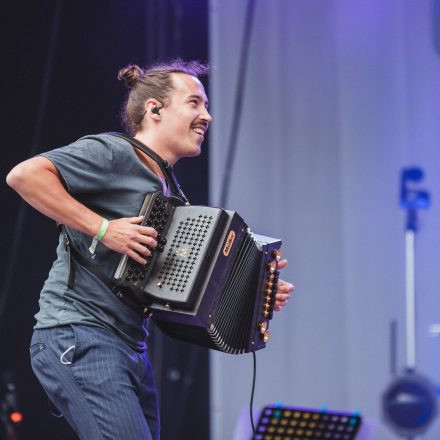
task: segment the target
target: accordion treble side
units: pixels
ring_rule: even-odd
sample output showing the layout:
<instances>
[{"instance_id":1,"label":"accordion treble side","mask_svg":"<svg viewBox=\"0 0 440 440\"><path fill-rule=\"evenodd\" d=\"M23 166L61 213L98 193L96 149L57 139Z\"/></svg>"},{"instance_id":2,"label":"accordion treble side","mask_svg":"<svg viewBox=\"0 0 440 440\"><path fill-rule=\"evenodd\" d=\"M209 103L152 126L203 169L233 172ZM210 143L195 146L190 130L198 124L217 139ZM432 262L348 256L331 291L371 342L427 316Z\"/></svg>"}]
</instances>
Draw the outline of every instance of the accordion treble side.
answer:
<instances>
[{"instance_id":1,"label":"accordion treble side","mask_svg":"<svg viewBox=\"0 0 440 440\"><path fill-rule=\"evenodd\" d=\"M158 248L145 268L123 256L113 278L123 287L131 289L140 301L148 299L150 314L156 325L166 334L177 339L232 354L246 353L264 348L269 337L268 324L272 317L277 283L279 274L277 265L280 258L281 240L253 234L244 221L236 212L205 206L180 206L160 193L153 193L146 196L140 215L144 215L143 224L154 227L159 233Z\"/></svg>"}]
</instances>

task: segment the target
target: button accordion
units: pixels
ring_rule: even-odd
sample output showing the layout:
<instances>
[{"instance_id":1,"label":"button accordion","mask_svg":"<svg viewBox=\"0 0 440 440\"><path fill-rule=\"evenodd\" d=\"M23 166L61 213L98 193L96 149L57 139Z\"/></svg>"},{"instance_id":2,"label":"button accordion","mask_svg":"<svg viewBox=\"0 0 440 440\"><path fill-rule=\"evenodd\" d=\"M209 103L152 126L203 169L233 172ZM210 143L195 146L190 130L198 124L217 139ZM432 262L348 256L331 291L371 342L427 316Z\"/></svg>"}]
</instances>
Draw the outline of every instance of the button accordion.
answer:
<instances>
[{"instance_id":1,"label":"button accordion","mask_svg":"<svg viewBox=\"0 0 440 440\"><path fill-rule=\"evenodd\" d=\"M139 302L147 306L148 312L159 328L168 335L177 339L225 352L235 354L251 352L264 348L269 337L268 324L272 317L277 283L281 240L253 234L242 219L236 212L213 207L184 205L179 199L166 197L157 191L146 196L139 215L144 215L142 225L153 227L158 233L158 245L147 260L147 265L142 265L124 255L121 259L114 276L114 281L124 290L129 289Z\"/></svg>"}]
</instances>

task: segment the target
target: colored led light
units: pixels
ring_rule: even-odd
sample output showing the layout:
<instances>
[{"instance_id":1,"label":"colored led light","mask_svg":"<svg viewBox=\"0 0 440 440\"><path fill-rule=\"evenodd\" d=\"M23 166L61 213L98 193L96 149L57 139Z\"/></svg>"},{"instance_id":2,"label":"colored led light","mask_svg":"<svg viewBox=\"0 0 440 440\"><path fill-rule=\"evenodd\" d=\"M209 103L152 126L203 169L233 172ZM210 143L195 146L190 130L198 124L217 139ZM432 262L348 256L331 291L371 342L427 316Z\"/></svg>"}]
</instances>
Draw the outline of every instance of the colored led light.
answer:
<instances>
[{"instance_id":1,"label":"colored led light","mask_svg":"<svg viewBox=\"0 0 440 440\"><path fill-rule=\"evenodd\" d=\"M16 412L12 412L9 416L10 420L14 423L21 423L23 419L23 416L21 412L15 411Z\"/></svg>"},{"instance_id":2,"label":"colored led light","mask_svg":"<svg viewBox=\"0 0 440 440\"><path fill-rule=\"evenodd\" d=\"M350 415L341 413L330 412L324 413L318 410L307 410L298 408L284 407L280 403L269 408L265 408L259 421L259 426L264 426L268 429L264 432L257 427L257 432L264 434L263 440L310 440L320 439L343 440L354 440L355 435L361 422L361 418L354 413ZM269 419L270 426L264 424L268 419L266 409L272 410L272 418Z\"/></svg>"}]
</instances>

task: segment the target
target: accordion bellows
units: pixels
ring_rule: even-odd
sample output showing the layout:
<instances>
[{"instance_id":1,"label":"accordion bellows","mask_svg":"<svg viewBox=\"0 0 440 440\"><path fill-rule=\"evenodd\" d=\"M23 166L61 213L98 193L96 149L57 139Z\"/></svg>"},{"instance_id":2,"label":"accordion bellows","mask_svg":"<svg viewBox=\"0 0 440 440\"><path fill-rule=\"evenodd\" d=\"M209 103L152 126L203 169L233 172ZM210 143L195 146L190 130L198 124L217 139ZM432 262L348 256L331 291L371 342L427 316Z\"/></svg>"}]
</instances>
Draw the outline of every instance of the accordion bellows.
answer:
<instances>
[{"instance_id":1,"label":"accordion bellows","mask_svg":"<svg viewBox=\"0 0 440 440\"><path fill-rule=\"evenodd\" d=\"M122 257L114 277L120 285L131 290L138 300L148 305L148 309L157 326L168 335L181 340L232 354L246 353L264 348L269 337L268 324L272 317L278 275L277 264L280 257L280 240L253 234L244 221L236 212L211 207L182 205L176 198L168 198L159 193L147 194L139 214L145 216L142 224L153 227L158 231L158 246L145 266L140 265L126 256Z\"/></svg>"}]
</instances>

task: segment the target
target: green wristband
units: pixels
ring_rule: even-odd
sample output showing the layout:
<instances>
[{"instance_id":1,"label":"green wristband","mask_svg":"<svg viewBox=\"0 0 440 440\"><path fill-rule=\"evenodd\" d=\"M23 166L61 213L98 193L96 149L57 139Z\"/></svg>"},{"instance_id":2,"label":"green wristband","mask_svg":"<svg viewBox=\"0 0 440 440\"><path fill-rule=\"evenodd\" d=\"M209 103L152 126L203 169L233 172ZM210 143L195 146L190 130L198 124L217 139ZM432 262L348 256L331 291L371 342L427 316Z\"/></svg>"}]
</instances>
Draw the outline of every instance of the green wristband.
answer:
<instances>
[{"instance_id":1,"label":"green wristband","mask_svg":"<svg viewBox=\"0 0 440 440\"><path fill-rule=\"evenodd\" d=\"M91 254L95 254L96 247L98 242L101 241L105 234L108 227L109 221L105 218L103 218L101 226L95 237L93 239L90 248L89 246L89 250Z\"/></svg>"}]
</instances>

